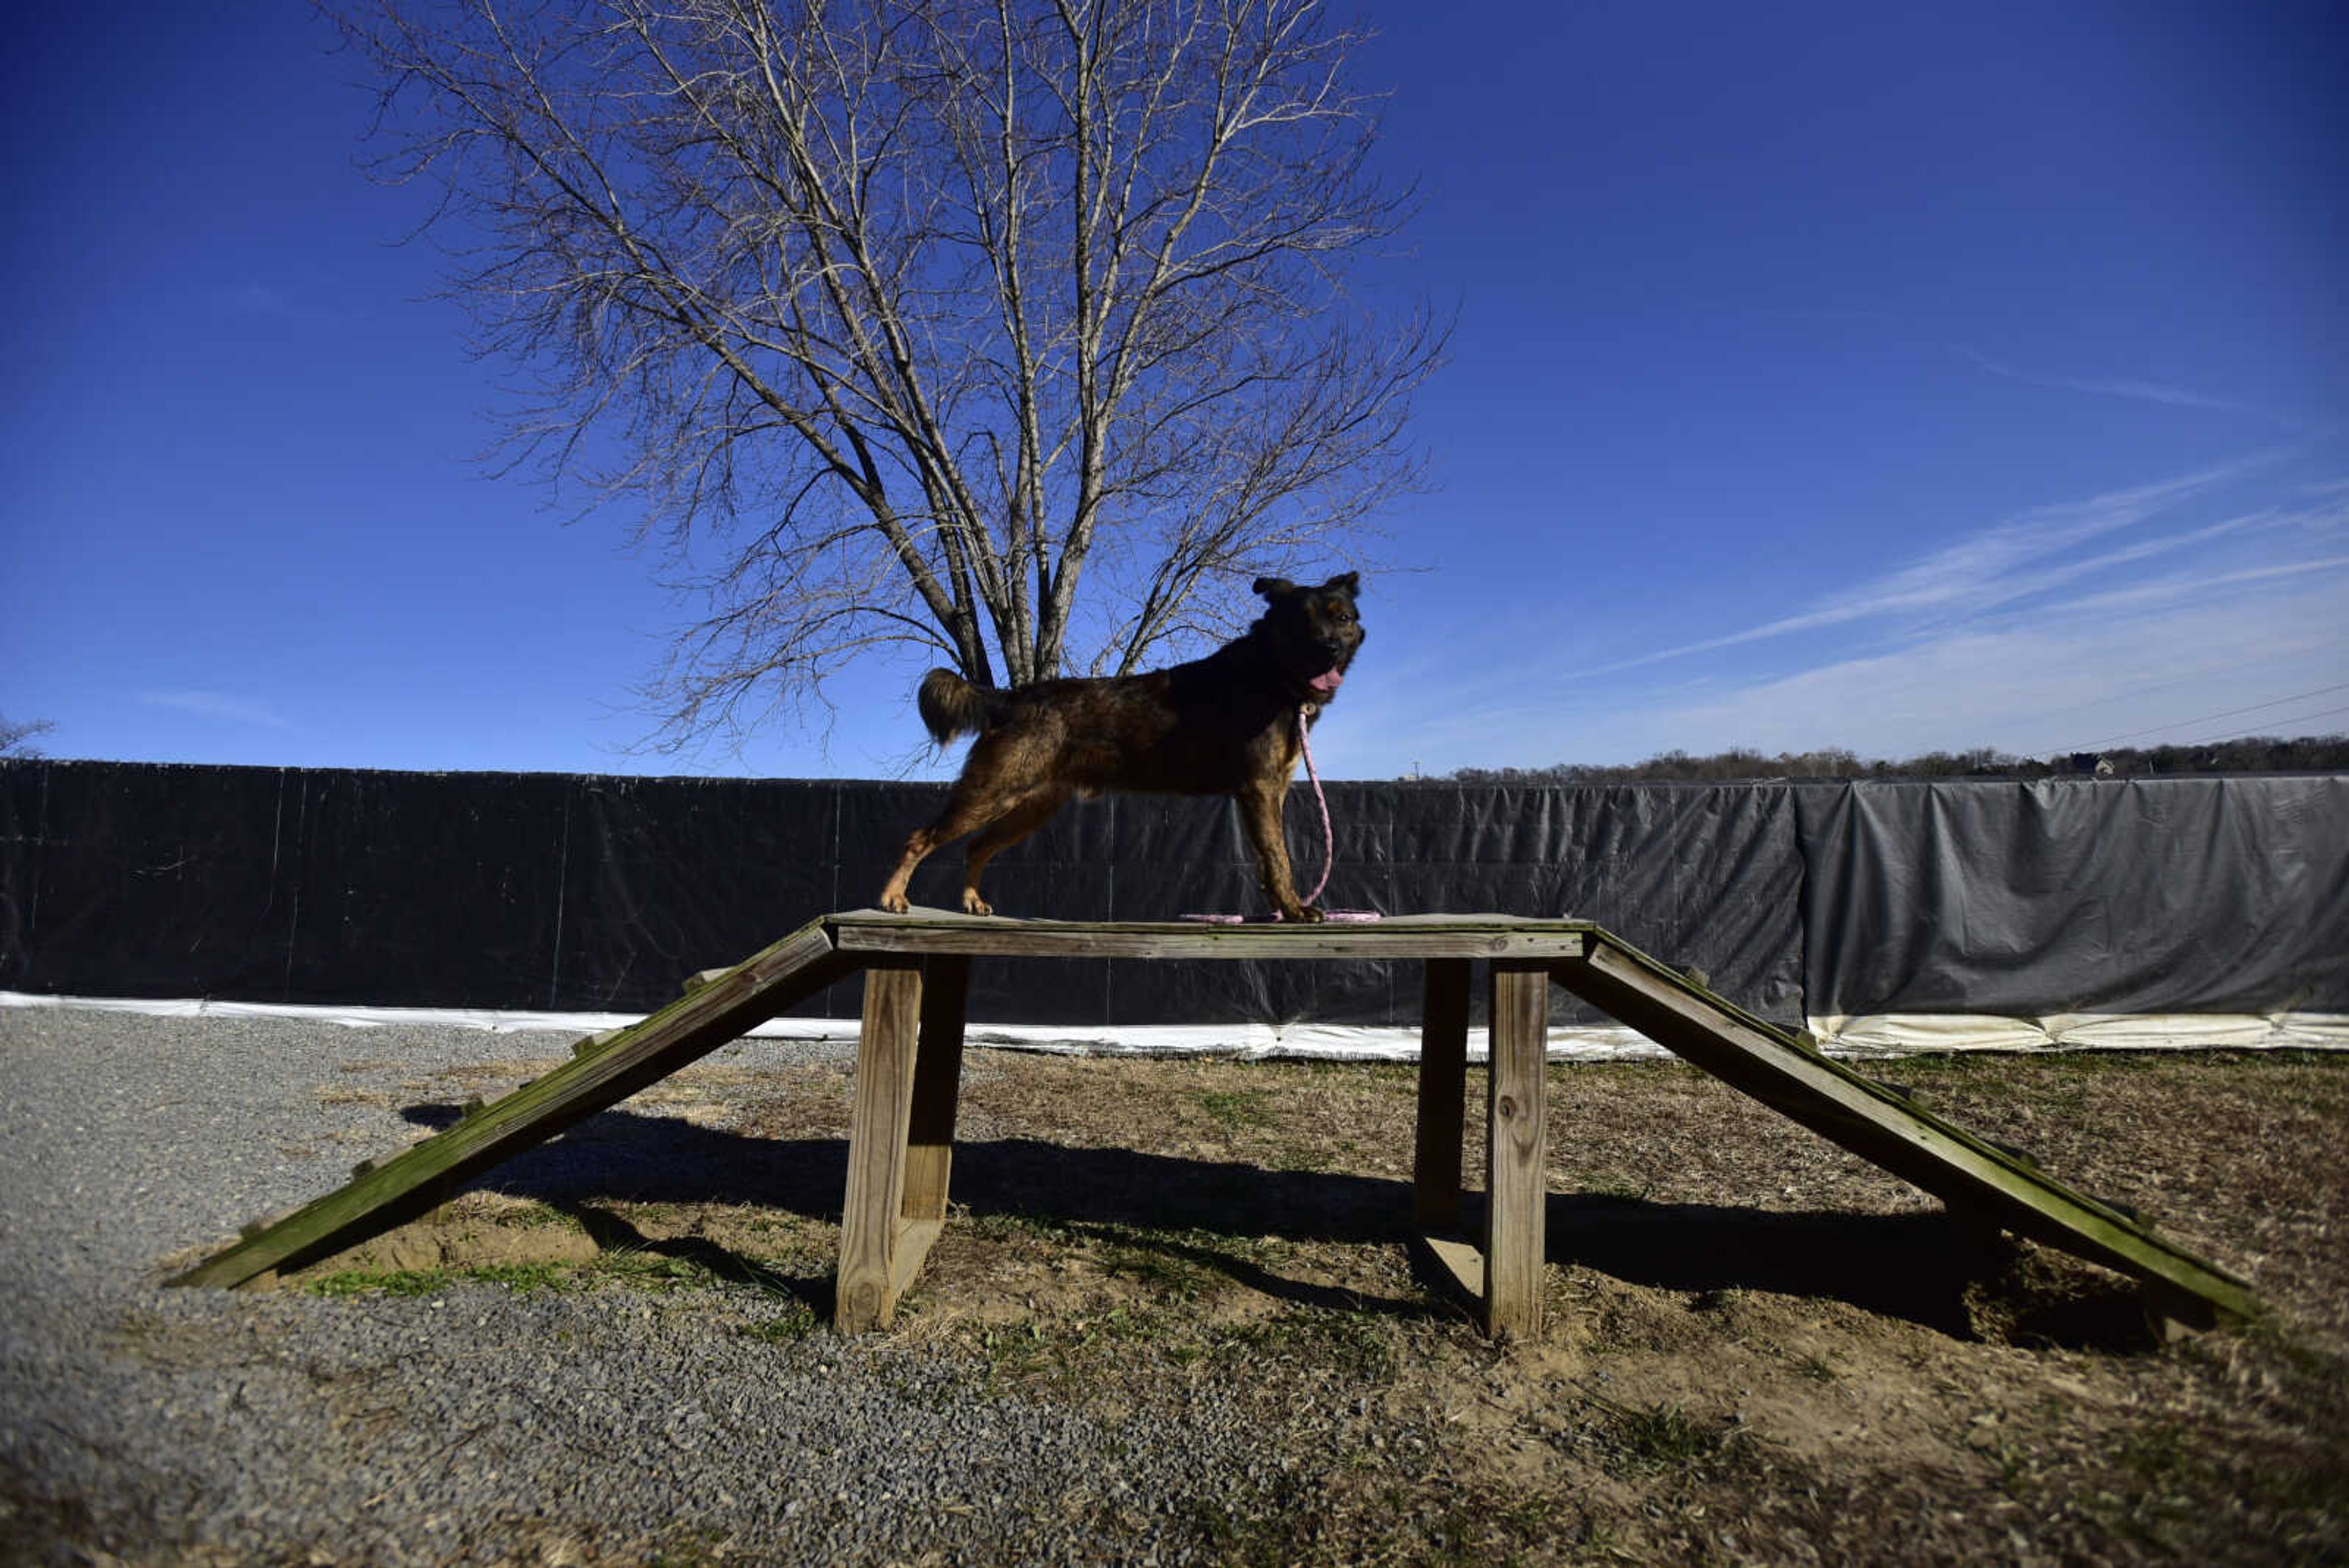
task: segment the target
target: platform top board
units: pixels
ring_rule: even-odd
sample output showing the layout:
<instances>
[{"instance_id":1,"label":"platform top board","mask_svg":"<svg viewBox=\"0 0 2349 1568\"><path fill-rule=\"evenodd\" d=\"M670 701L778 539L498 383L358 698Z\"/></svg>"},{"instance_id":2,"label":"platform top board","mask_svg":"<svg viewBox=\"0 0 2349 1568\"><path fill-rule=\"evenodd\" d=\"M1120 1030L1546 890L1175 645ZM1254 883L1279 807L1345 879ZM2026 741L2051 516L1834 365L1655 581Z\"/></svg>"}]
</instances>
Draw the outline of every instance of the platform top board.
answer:
<instances>
[{"instance_id":1,"label":"platform top board","mask_svg":"<svg viewBox=\"0 0 2349 1568\"><path fill-rule=\"evenodd\" d=\"M1582 957L1597 927L1587 920L1534 919L1495 914L1438 914L1318 922L1068 921L972 916L946 910L917 909L902 915L874 909L843 912L825 919L839 951L1021 957L1204 959L1495 959L1535 963Z\"/></svg>"}]
</instances>

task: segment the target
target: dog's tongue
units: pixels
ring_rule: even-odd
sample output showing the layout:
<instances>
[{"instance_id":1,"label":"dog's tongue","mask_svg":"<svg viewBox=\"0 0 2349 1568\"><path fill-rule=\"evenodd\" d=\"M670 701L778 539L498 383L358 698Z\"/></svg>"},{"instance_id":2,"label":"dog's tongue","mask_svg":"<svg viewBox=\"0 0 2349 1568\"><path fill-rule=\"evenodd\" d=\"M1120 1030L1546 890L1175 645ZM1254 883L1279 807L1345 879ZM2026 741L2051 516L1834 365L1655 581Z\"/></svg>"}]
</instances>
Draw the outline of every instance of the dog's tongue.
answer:
<instances>
[{"instance_id":1,"label":"dog's tongue","mask_svg":"<svg viewBox=\"0 0 2349 1568\"><path fill-rule=\"evenodd\" d=\"M1316 694L1326 697L1333 693L1342 681L1343 672L1335 667L1313 678L1309 684L1311 689Z\"/></svg>"}]
</instances>

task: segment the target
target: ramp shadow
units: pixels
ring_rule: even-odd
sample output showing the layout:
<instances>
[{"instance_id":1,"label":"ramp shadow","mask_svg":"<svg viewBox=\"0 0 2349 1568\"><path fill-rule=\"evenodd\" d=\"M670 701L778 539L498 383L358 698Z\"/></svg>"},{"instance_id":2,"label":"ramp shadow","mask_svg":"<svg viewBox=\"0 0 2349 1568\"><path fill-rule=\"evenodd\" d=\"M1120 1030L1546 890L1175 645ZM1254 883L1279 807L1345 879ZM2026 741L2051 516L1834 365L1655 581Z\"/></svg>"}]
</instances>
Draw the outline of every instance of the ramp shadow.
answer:
<instances>
[{"instance_id":1,"label":"ramp shadow","mask_svg":"<svg viewBox=\"0 0 2349 1568\"><path fill-rule=\"evenodd\" d=\"M1747 1291L1842 1301L1879 1315L1906 1319L1961 1337L1971 1337L1962 1294L1979 1261L1956 1245L1946 1216L1928 1211L1892 1215L1833 1211L1775 1211L1732 1205L1673 1204L1602 1195L1553 1195L1549 1200L1547 1248L1550 1262L1581 1263L1626 1282L1693 1293Z\"/></svg>"},{"instance_id":2,"label":"ramp shadow","mask_svg":"<svg viewBox=\"0 0 2349 1568\"><path fill-rule=\"evenodd\" d=\"M1162 1250L1280 1299L1315 1305L1426 1314L1443 1310L1427 1302L1379 1302L1274 1275L1244 1256L1217 1249L1215 1239L1401 1245L1413 1239L1412 1188L1406 1180L1007 1138L956 1144L951 1187L953 1204L975 1219L999 1217L1117 1229L1121 1244ZM1982 1255L1956 1244L1947 1218L1935 1210L1893 1215L1826 1211L1784 1212L1732 1205L1671 1204L1610 1195L1552 1193L1546 1212L1548 1262L1588 1266L1626 1283L1692 1293L1741 1290L1836 1301L1962 1337L1972 1337L1963 1294L1986 1266ZM837 1223L847 1175L845 1138L769 1139L616 1108L603 1112L475 1179L472 1188L543 1202L579 1217L600 1243L672 1251L686 1244L647 1241L605 1207L616 1202L746 1205ZM699 1240L689 1247L713 1272L810 1293L818 1282L764 1280L765 1265ZM420 1104L401 1114L428 1127L453 1123L457 1107ZM1481 1229L1481 1194L1465 1194L1463 1218L1471 1234ZM823 1280L822 1310L829 1313L831 1281Z\"/></svg>"}]
</instances>

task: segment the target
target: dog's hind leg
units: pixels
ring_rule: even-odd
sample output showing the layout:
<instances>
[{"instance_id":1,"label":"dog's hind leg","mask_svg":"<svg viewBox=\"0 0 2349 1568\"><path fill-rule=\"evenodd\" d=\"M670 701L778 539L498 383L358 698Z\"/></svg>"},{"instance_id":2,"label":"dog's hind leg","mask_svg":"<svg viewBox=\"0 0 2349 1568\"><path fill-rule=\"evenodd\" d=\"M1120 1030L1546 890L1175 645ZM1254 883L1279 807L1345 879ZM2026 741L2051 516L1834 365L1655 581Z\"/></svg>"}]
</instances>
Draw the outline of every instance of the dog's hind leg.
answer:
<instances>
[{"instance_id":1,"label":"dog's hind leg","mask_svg":"<svg viewBox=\"0 0 2349 1568\"><path fill-rule=\"evenodd\" d=\"M899 860L877 898L878 907L892 913L908 912L907 885L912 875L924 859L938 846L988 825L1003 812L1004 803L969 786L968 778L957 781L940 816L929 826L916 830L907 839Z\"/></svg>"},{"instance_id":2,"label":"dog's hind leg","mask_svg":"<svg viewBox=\"0 0 2349 1568\"><path fill-rule=\"evenodd\" d=\"M982 872L994 857L1033 834L1065 804L1071 792L1065 787L1047 787L1023 797L978 833L968 848L962 904L966 912L975 915L990 915L994 911L979 893L979 881Z\"/></svg>"},{"instance_id":3,"label":"dog's hind leg","mask_svg":"<svg viewBox=\"0 0 2349 1568\"><path fill-rule=\"evenodd\" d=\"M937 830L938 824L914 831L908 838L897 864L876 899L877 907L889 912L906 913L910 908L906 889L911 875L919 865L943 840Z\"/></svg>"},{"instance_id":4,"label":"dog's hind leg","mask_svg":"<svg viewBox=\"0 0 2349 1568\"><path fill-rule=\"evenodd\" d=\"M1039 778L1033 749L999 732L984 735L968 758L937 819L909 836L899 861L879 895L879 908L900 914L910 909L906 889L913 872L932 851L967 834L981 832L981 841L974 846L963 900L966 910L978 915L991 912L976 893L978 871L995 852L1032 832L1067 797L1067 788ZM1002 837L1008 819L1024 816L1041 805L1034 817Z\"/></svg>"}]
</instances>

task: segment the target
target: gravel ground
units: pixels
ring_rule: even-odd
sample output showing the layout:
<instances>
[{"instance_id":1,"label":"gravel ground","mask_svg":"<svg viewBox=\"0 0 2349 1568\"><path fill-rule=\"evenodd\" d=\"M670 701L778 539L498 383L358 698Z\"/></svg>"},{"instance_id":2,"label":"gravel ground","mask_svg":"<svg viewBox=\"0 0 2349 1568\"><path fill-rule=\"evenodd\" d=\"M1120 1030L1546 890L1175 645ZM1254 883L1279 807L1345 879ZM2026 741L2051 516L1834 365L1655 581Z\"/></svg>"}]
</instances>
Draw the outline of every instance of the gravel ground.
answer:
<instances>
[{"instance_id":1,"label":"gravel ground","mask_svg":"<svg viewBox=\"0 0 2349 1568\"><path fill-rule=\"evenodd\" d=\"M2145 1205L2173 1235L2256 1279L2271 1307L2260 1321L2165 1347L2149 1336L2127 1282L2032 1245L1957 1248L1929 1198L1676 1062L1552 1069L1545 1329L1537 1341L1496 1349L1408 1261L1413 1084L1407 1068L1192 1061L1115 1062L974 1050L963 1074L954 1216L890 1334L844 1341L825 1331L854 1066L844 1046L744 1042L493 1172L481 1190L269 1294L166 1289L160 1282L253 1220L333 1189L349 1170L565 1056L570 1037L232 1017L160 1021L94 1010L0 1010L0 1563L1280 1563L1352 1568L1440 1562L1852 1564L2349 1563L2349 1056L2220 1054L1903 1061L1879 1068L1964 1126L2023 1145L2064 1179Z\"/></svg>"},{"instance_id":2,"label":"gravel ground","mask_svg":"<svg viewBox=\"0 0 2349 1568\"><path fill-rule=\"evenodd\" d=\"M348 1028L264 1019L157 1019L86 1010L0 1011L0 1560L404 1563L633 1561L1183 1561L1211 1554L1215 1521L1250 1515L1301 1457L1228 1392L1201 1385L1178 1407L1111 1417L1050 1407L988 1387L947 1357L881 1340L760 1332L765 1318L805 1320L805 1305L747 1289L525 1291L464 1283L422 1297L162 1289L163 1260L337 1185L349 1163L414 1136L395 1110L449 1068L561 1054L569 1040L423 1027ZM838 1048L751 1042L724 1056L745 1066Z\"/></svg>"}]
</instances>

